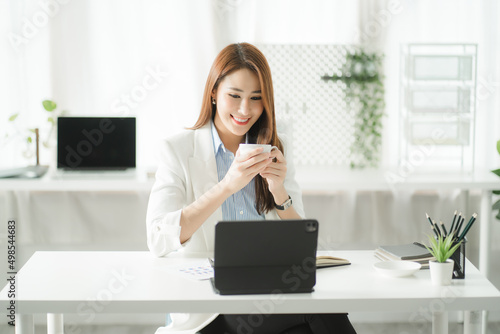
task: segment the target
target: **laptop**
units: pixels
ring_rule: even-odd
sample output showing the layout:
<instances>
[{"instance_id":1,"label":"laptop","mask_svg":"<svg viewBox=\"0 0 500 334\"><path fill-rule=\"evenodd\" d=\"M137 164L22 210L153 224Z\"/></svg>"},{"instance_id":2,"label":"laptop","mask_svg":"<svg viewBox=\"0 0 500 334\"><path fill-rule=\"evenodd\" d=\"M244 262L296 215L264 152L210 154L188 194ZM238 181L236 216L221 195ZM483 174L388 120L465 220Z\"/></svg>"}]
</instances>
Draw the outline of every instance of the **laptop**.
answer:
<instances>
[{"instance_id":1,"label":"laptop","mask_svg":"<svg viewBox=\"0 0 500 334\"><path fill-rule=\"evenodd\" d=\"M117 172L121 173L135 171L136 165L136 117L58 117L57 136L57 170L60 175L64 175L68 172Z\"/></svg>"},{"instance_id":2,"label":"laptop","mask_svg":"<svg viewBox=\"0 0 500 334\"><path fill-rule=\"evenodd\" d=\"M318 233L318 222L314 220L262 220L258 221L222 221L217 223L215 227L214 269L213 286L215 291L222 295L242 294L295 293L311 292L316 282L316 257Z\"/></svg>"}]
</instances>

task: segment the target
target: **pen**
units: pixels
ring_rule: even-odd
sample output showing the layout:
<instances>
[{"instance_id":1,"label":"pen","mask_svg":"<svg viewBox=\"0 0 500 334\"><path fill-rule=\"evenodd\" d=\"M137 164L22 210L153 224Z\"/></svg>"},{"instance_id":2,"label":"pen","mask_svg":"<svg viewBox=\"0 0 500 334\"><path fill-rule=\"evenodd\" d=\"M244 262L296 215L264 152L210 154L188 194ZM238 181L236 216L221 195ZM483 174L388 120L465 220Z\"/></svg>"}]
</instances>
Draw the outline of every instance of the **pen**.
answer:
<instances>
[{"instance_id":1,"label":"pen","mask_svg":"<svg viewBox=\"0 0 500 334\"><path fill-rule=\"evenodd\" d=\"M459 241L463 240L465 236L468 232L475 221L477 216L477 213L474 213L464 229L464 230L460 236L458 240Z\"/></svg>"},{"instance_id":2,"label":"pen","mask_svg":"<svg viewBox=\"0 0 500 334\"><path fill-rule=\"evenodd\" d=\"M453 232L455 236L458 234L458 230L457 232L461 218L462 213L460 212L458 216L457 215L457 220L454 228L454 232Z\"/></svg>"},{"instance_id":3,"label":"pen","mask_svg":"<svg viewBox=\"0 0 500 334\"><path fill-rule=\"evenodd\" d=\"M431 225L431 228L434 232L436 236L436 237L440 237L439 236L438 232L437 232L434 224L428 214L426 212L426 216L428 220Z\"/></svg>"},{"instance_id":4,"label":"pen","mask_svg":"<svg viewBox=\"0 0 500 334\"><path fill-rule=\"evenodd\" d=\"M431 226L431 230L433 231L437 238L439 238L440 235L436 228L437 228L437 226L433 226L435 225Z\"/></svg>"},{"instance_id":5,"label":"pen","mask_svg":"<svg viewBox=\"0 0 500 334\"><path fill-rule=\"evenodd\" d=\"M433 220L430 220L434 223L433 224L439 235L440 236L442 236L442 234L438 224Z\"/></svg>"},{"instance_id":6,"label":"pen","mask_svg":"<svg viewBox=\"0 0 500 334\"><path fill-rule=\"evenodd\" d=\"M457 229L456 236L459 237L462 226L465 219L466 218L462 217L459 225Z\"/></svg>"},{"instance_id":7,"label":"pen","mask_svg":"<svg viewBox=\"0 0 500 334\"><path fill-rule=\"evenodd\" d=\"M448 234L448 233L444 224L441 220L440 222L440 225L443 231L444 235L445 238Z\"/></svg>"},{"instance_id":8,"label":"pen","mask_svg":"<svg viewBox=\"0 0 500 334\"><path fill-rule=\"evenodd\" d=\"M457 215L457 210L455 210L454 215L450 229L450 234L454 234L453 233L455 222Z\"/></svg>"}]
</instances>

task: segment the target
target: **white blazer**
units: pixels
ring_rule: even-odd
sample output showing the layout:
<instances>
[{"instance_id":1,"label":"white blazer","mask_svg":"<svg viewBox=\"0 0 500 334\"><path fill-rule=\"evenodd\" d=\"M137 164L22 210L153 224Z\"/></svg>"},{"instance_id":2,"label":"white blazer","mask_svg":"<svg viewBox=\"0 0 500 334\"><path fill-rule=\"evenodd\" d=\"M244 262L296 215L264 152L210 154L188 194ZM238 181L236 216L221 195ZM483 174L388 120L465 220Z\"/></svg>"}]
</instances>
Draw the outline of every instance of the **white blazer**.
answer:
<instances>
[{"instance_id":1,"label":"white blazer","mask_svg":"<svg viewBox=\"0 0 500 334\"><path fill-rule=\"evenodd\" d=\"M213 252L215 224L222 219L222 208L218 208L192 236L188 242L180 244L180 222L181 212L184 207L192 203L218 183L217 170L212 138L211 125L208 124L197 130L186 130L163 141L161 149L161 154L155 182L150 195L147 212L147 243L150 250L155 256L164 256L174 251L193 252ZM184 314L176 313L171 315L172 323L167 327L160 327L156 333L195 333L212 321L219 314ZM294 208L300 216L304 217L301 191L295 180L295 172L291 158L287 153L285 139L280 136L285 148L285 158L287 162L287 174L285 180L285 188L292 199ZM265 214L265 219L280 219L275 209Z\"/></svg>"}]
</instances>

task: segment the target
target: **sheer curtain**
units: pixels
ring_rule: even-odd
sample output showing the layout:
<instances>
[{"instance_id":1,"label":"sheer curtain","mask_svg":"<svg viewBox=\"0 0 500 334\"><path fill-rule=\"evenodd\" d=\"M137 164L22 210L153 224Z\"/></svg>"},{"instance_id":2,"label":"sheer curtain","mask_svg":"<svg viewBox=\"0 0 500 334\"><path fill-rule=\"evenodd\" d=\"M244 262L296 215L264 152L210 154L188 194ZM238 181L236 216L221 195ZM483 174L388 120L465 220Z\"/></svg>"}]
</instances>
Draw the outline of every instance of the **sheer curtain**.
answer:
<instances>
[{"instance_id":1,"label":"sheer curtain","mask_svg":"<svg viewBox=\"0 0 500 334\"><path fill-rule=\"evenodd\" d=\"M41 102L46 96L50 96L52 83L49 45L50 37L48 25L49 17L39 8L37 3L26 1L1 1L0 6L0 30L2 38L0 40L0 93L2 105L0 112L0 167L10 167L14 165L24 165L35 162L31 152L25 151L28 147L25 138L29 135L24 129L33 128L44 122ZM8 118L15 114L19 114L15 123L8 122Z\"/></svg>"},{"instance_id":2,"label":"sheer curtain","mask_svg":"<svg viewBox=\"0 0 500 334\"><path fill-rule=\"evenodd\" d=\"M383 165L394 165L397 161L399 44L408 42L479 43L478 58L477 165L490 168L498 162L493 151L495 138L500 137L499 100L500 72L498 65L499 28L495 19L499 4L492 0L477 2L465 0L457 1L424 2L379 0L339 1L315 0L270 1L258 0L249 1L233 0L150 1L143 3L136 1L56 0L37 3L25 0L2 2L0 26L3 33L0 55L2 74L0 81L3 106L0 119L2 133L19 134L14 125L20 130L40 126L43 134L49 127L40 101L49 97L71 115L136 115L139 120L138 165L155 168L154 147L160 138L194 123L198 112L205 79L214 56L227 44L241 41L276 44L308 44L321 43L344 44L360 43L385 53L387 115L385 121L383 148ZM33 163L33 159L25 159L17 151L26 144L12 136L6 141L2 136L0 144L4 158L0 164L6 166ZM47 150L42 153L42 163L53 163L54 156ZM19 112L20 116L14 124L6 121L10 115Z\"/></svg>"}]
</instances>

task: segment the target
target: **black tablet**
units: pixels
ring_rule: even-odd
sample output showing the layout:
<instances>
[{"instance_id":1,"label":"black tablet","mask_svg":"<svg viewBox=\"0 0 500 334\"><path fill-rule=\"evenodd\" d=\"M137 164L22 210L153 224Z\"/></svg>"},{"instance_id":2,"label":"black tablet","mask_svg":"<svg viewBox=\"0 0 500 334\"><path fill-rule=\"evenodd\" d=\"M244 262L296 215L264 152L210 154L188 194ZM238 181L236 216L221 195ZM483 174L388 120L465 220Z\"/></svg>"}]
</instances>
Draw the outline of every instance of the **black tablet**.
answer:
<instances>
[{"instance_id":1,"label":"black tablet","mask_svg":"<svg viewBox=\"0 0 500 334\"><path fill-rule=\"evenodd\" d=\"M235 294L286 293L301 293L313 291L316 280L316 257L318 233L318 221L306 219L304 220L270 220L248 221L226 221L218 222L215 227L214 270L214 277L213 284L216 291L222 295Z\"/></svg>"}]
</instances>

